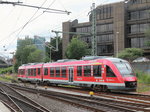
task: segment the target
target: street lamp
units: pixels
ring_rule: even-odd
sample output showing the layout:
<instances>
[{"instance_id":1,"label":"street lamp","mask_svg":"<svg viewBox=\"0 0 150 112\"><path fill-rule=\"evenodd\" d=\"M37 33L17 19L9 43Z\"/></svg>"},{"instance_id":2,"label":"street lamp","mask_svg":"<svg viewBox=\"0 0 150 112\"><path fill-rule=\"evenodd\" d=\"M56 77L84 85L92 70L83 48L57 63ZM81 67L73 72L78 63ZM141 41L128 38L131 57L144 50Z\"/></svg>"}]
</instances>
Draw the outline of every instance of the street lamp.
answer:
<instances>
[{"instance_id":1,"label":"street lamp","mask_svg":"<svg viewBox=\"0 0 150 112\"><path fill-rule=\"evenodd\" d=\"M119 45L118 47L119 41L119 32L116 32L116 57L118 57L119 49Z\"/></svg>"}]
</instances>

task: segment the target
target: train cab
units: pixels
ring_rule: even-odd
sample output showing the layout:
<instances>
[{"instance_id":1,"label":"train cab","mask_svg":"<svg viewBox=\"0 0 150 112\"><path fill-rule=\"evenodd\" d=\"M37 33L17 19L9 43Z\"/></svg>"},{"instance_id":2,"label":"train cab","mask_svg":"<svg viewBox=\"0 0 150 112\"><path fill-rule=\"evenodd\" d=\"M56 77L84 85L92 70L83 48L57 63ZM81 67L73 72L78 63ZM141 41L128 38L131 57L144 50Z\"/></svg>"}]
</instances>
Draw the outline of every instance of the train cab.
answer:
<instances>
[{"instance_id":1,"label":"train cab","mask_svg":"<svg viewBox=\"0 0 150 112\"><path fill-rule=\"evenodd\" d=\"M110 70L113 72L114 73L114 77L117 76L118 81L120 84L119 83L117 87L113 86L112 88L112 86L108 86L108 88L112 89L132 91L136 91L137 84L137 80L136 75L133 70L130 64L125 60L124 60L117 58L109 58L106 60L108 60L111 62L111 66L109 66L113 69ZM111 71L109 70L107 69L109 68L106 68L108 72L109 71Z\"/></svg>"}]
</instances>

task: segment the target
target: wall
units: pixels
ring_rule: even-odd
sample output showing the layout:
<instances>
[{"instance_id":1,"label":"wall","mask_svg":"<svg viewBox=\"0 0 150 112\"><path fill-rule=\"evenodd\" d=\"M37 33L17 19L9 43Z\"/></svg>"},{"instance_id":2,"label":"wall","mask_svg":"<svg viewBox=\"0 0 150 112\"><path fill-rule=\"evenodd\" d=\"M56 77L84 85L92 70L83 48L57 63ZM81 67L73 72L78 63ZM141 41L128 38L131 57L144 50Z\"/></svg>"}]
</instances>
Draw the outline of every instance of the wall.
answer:
<instances>
[{"instance_id":1,"label":"wall","mask_svg":"<svg viewBox=\"0 0 150 112\"><path fill-rule=\"evenodd\" d=\"M136 63L131 63L131 64L135 70L140 70L141 71L148 72L150 75L150 62L134 62Z\"/></svg>"}]
</instances>

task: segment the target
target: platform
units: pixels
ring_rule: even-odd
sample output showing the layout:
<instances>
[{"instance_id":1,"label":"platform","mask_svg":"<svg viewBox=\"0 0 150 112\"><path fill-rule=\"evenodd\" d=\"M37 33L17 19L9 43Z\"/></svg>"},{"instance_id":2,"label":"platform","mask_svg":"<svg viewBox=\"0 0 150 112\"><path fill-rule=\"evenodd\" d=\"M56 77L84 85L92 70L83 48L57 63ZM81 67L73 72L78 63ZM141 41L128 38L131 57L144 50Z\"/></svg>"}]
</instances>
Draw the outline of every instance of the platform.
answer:
<instances>
[{"instance_id":1,"label":"platform","mask_svg":"<svg viewBox=\"0 0 150 112\"><path fill-rule=\"evenodd\" d=\"M11 112L1 101L0 103L0 112Z\"/></svg>"}]
</instances>

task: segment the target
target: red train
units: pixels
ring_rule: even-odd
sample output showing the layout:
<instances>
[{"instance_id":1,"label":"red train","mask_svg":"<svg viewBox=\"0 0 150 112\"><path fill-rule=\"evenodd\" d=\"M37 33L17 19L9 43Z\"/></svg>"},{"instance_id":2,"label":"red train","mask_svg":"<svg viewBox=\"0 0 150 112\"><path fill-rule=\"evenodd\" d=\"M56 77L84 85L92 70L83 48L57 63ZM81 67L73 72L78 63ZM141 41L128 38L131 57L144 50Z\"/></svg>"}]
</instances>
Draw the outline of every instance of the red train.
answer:
<instances>
[{"instance_id":1,"label":"red train","mask_svg":"<svg viewBox=\"0 0 150 112\"><path fill-rule=\"evenodd\" d=\"M58 85L59 84L70 85L74 85L84 87L90 87L94 89L102 91L112 90L135 91L137 86L137 79L135 73L134 73L132 68L128 62L124 60L117 58L110 57L106 57L94 56L96 57L90 56L92 57L86 57L81 60L68 60L70 59L59 60L56 62L50 63L26 64L19 67L18 74L18 80L42 83L54 84Z\"/></svg>"}]
</instances>

